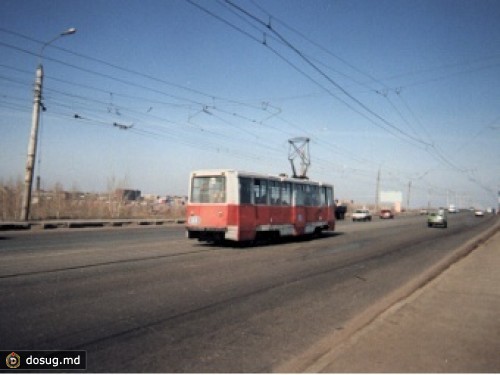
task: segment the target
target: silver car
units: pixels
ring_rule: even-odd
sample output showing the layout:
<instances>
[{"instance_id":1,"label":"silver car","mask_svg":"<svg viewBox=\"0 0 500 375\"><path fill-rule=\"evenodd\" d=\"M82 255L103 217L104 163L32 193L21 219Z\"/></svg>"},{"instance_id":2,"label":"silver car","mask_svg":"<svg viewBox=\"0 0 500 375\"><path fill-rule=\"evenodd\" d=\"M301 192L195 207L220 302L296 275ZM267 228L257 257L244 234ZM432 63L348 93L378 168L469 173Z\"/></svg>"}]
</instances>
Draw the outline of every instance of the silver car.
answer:
<instances>
[{"instance_id":1,"label":"silver car","mask_svg":"<svg viewBox=\"0 0 500 375\"><path fill-rule=\"evenodd\" d=\"M445 210L443 209L439 209L438 211L430 213L427 218L427 223L428 227L433 227L440 226L444 228L447 228L447 215Z\"/></svg>"}]
</instances>

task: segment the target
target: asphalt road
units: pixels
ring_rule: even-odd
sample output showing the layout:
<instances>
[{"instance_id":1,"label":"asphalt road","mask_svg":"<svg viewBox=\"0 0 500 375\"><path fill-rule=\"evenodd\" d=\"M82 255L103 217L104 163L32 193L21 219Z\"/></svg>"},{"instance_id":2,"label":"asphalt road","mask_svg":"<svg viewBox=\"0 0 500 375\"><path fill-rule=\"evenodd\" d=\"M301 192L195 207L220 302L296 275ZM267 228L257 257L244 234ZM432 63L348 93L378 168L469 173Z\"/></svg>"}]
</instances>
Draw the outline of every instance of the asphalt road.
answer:
<instances>
[{"instance_id":1,"label":"asphalt road","mask_svg":"<svg viewBox=\"0 0 500 375\"><path fill-rule=\"evenodd\" d=\"M268 372L295 358L331 332L343 329L344 324L392 291L432 265L493 223L490 217L478 218L467 212L449 216L448 229L427 228L425 216L407 217L363 223L338 222L335 233L311 240L291 241L246 248L208 245L185 239L181 226L134 228L60 230L30 233L12 232L0 233L0 350L87 350L87 370L94 372Z\"/></svg>"}]
</instances>

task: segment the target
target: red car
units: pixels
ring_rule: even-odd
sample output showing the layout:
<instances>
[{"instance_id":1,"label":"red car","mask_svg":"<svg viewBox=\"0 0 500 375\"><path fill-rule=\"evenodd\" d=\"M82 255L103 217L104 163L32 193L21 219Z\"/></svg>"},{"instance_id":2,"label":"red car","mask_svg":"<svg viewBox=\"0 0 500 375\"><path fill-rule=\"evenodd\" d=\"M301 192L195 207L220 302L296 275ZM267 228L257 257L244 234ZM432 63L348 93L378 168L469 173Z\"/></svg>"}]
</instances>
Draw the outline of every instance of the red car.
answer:
<instances>
[{"instance_id":1,"label":"red car","mask_svg":"<svg viewBox=\"0 0 500 375\"><path fill-rule=\"evenodd\" d=\"M394 217L394 216L391 210L386 209L382 209L380 213L380 219L393 219Z\"/></svg>"}]
</instances>

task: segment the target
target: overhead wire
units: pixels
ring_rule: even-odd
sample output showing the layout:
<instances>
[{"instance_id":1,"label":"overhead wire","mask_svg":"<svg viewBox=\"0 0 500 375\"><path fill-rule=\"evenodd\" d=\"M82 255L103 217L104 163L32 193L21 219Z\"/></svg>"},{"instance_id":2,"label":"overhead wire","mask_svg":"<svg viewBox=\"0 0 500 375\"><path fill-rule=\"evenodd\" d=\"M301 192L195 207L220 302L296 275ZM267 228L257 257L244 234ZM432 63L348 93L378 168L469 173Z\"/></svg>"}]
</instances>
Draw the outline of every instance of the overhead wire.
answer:
<instances>
[{"instance_id":1,"label":"overhead wire","mask_svg":"<svg viewBox=\"0 0 500 375\"><path fill-rule=\"evenodd\" d=\"M434 155L450 167L459 172L464 172L465 170L456 165L443 155L441 151L436 148L434 143L430 143L418 137L413 136L407 132L397 127L369 108L367 106L352 95L315 65L308 57L292 44L272 27L271 22L267 23L237 4L230 0L223 0L228 4L271 31L292 50L297 54L320 74L354 102L369 113L374 116L392 129L413 140L425 146L425 150L427 151L431 149L435 151ZM379 80L370 75L366 74L352 65L353 64L347 64L358 72L365 75L375 82L385 85ZM388 99L393 109L397 111L405 122L409 124L409 123L401 113L387 97L385 94L386 99ZM310 40L310 39L299 33L303 37L310 42L321 48L323 51L328 51ZM268 15L271 20L272 15L268 14ZM338 56L331 54L335 57L338 58ZM345 64L347 62L341 59ZM298 71L304 74L303 71ZM263 9L257 5L261 10ZM414 132L416 131L412 128Z\"/></svg>"},{"instance_id":2,"label":"overhead wire","mask_svg":"<svg viewBox=\"0 0 500 375\"><path fill-rule=\"evenodd\" d=\"M60 94L65 94L71 96L75 98L86 99L79 95L71 94L62 92L59 90L54 90L51 92L57 92ZM59 62L64 64L65 63L52 58L46 58L46 59ZM31 52L23 49L19 49L23 52L33 54L35 54ZM104 103L91 99L89 100L93 101L97 104L104 104ZM103 92L106 90L100 90ZM25 71L25 73L29 73L27 72ZM152 135L154 134L150 134L148 135ZM59 80L57 79L56 79L54 80ZM63 81L61 80L60 80L58 81ZM50 88L49 91L50 93Z\"/></svg>"},{"instance_id":3,"label":"overhead wire","mask_svg":"<svg viewBox=\"0 0 500 375\"><path fill-rule=\"evenodd\" d=\"M110 75L97 72L68 63L62 61L57 59L46 56L44 59L60 63L73 68L89 73L99 76L111 79L118 82L127 84L132 86L137 87L157 93L184 100L192 104L203 105L203 103L198 101L191 100L187 98L179 98L178 96L174 96L161 91L157 90L141 85L119 78L114 77ZM7 43L0 42L0 44L18 51L29 54L36 55L35 53L25 49L7 44ZM64 93L64 94L77 98L82 96L68 93ZM240 104L239 102L232 100L223 99L229 102ZM102 104L97 101L93 100L97 103ZM255 135L248 131L249 134ZM60 94L64 92L59 91ZM58 92L55 89L54 92ZM253 105L252 108L256 108ZM249 106L245 104L246 106L251 107Z\"/></svg>"},{"instance_id":4,"label":"overhead wire","mask_svg":"<svg viewBox=\"0 0 500 375\"><path fill-rule=\"evenodd\" d=\"M382 86L386 86L385 83L366 72L357 67L340 56L334 53L320 44L316 42L303 33L288 24L279 18L269 12L263 8L263 6L259 4L255 1L251 0L251 3L264 13L271 19L277 22L289 30L298 35L303 39L307 41L312 45L331 56L340 61L347 66L358 73L366 77L370 80ZM348 78L354 82L363 86L367 87L365 83L359 82L354 79L346 74L342 73L335 69L335 71L343 75ZM326 67L329 67L325 64L322 64ZM371 87L368 88L372 89Z\"/></svg>"},{"instance_id":5,"label":"overhead wire","mask_svg":"<svg viewBox=\"0 0 500 375\"><path fill-rule=\"evenodd\" d=\"M185 0L188 2L208 14L247 36L256 42L264 44L266 47L271 49L276 55L284 60L288 64L305 76L331 95L342 101L345 104L354 111L358 113L369 121L375 124L376 126L381 127L398 138L401 137L393 133L382 125L375 122L375 121L353 107L348 103L339 98L330 90L326 88L320 83L296 66L283 56L276 50L270 47L266 40L262 41L235 25L202 6L190 0ZM427 151L427 147L432 145L410 135L408 137L421 144L413 145ZM408 134L396 127L394 127L398 131L406 135ZM259 24L269 26L262 21L258 20ZM232 2L226 0L227 4ZM409 141L409 139L404 140ZM273 30L274 33L277 33Z\"/></svg>"},{"instance_id":6,"label":"overhead wire","mask_svg":"<svg viewBox=\"0 0 500 375\"><path fill-rule=\"evenodd\" d=\"M198 95L217 100L222 100L243 105L245 104L231 99L221 97L185 86L181 85L156 77L155 76L117 65L104 60L93 57L80 53L64 48L52 45L48 47L88 60L96 62L121 71L157 82L193 93ZM46 43L44 42L17 32L0 27L0 31L43 45ZM12 47L5 43L0 43L1 45ZM45 56L44 59L48 59Z\"/></svg>"},{"instance_id":7,"label":"overhead wire","mask_svg":"<svg viewBox=\"0 0 500 375\"><path fill-rule=\"evenodd\" d=\"M191 4L195 6L209 15L215 18L229 26L237 31L242 33L248 37L255 41L263 44L267 47L271 49L275 54L300 73L304 75L309 79L314 82L320 87L325 90L331 95L342 102L354 111L366 118L368 121L373 122L371 118L366 117L365 115L354 108L348 103L339 98L332 92L317 81L281 55L278 51L269 46L266 39L262 41L237 26L205 8L196 3L191 0L186 0ZM375 125L380 126L379 124L375 123Z\"/></svg>"},{"instance_id":8,"label":"overhead wire","mask_svg":"<svg viewBox=\"0 0 500 375\"><path fill-rule=\"evenodd\" d=\"M369 113L396 131L409 138L425 146L425 150L434 155L443 162L453 169L462 173L466 172L466 170L457 166L442 154L439 149L437 149L434 143L430 143L419 137L415 137L391 123L377 113L372 110L356 98L320 69L298 49L272 27L271 22L267 23L235 3L230 0L225 0L225 2L272 32L292 50L298 55L317 72L331 83L349 98ZM263 43L266 47L270 48L267 43ZM377 80L370 76L370 79L377 81ZM296 68L299 72L303 72ZM431 153L430 150L435 151Z\"/></svg>"},{"instance_id":9,"label":"overhead wire","mask_svg":"<svg viewBox=\"0 0 500 375\"><path fill-rule=\"evenodd\" d=\"M166 95L170 97L174 98L178 100L182 100L195 104L202 106L205 105L201 102L182 97L176 96L142 85L106 74L90 70L90 69L80 67L73 64L67 63L57 59L49 57L45 57L46 60L48 60L63 64L70 67L92 74L103 77L122 83L143 89L152 91L158 94ZM4 45L5 47L12 48L20 52L36 55L35 53L25 49L10 45L6 43L0 42L0 45ZM233 103L240 105L246 105L244 106L255 108L255 106L250 106L244 103L233 100L211 96L211 98L225 100L223 101Z\"/></svg>"},{"instance_id":10,"label":"overhead wire","mask_svg":"<svg viewBox=\"0 0 500 375\"><path fill-rule=\"evenodd\" d=\"M64 92L59 90L49 89L48 92L53 94L53 92L71 97L76 98L82 99L105 107L107 103L93 98L86 98L81 95ZM147 113L143 113L133 110L129 108L125 108L123 113L127 113L130 112L135 114L154 118L162 122L169 122L176 125L182 125L182 124L171 121L170 120ZM222 139L226 138L230 140L234 139L225 134L214 132L205 128L195 128L195 129L203 132L203 136L206 141L207 135L212 135L216 136L219 141ZM234 128L238 128L242 131L247 133L252 136L257 136L257 135L239 126L229 122L223 118L216 115L212 115L220 121ZM256 146L263 147L269 150L269 146L263 145L259 142L254 142ZM179 137L179 130L186 130L181 128L176 128L175 134ZM148 126L148 123L143 121L141 126ZM71 105L66 105L67 108L71 108ZM104 123L109 123L109 121L101 121ZM171 131L171 135L174 135L173 131ZM131 118L129 114L127 118ZM162 127L165 131L164 127Z\"/></svg>"},{"instance_id":11,"label":"overhead wire","mask_svg":"<svg viewBox=\"0 0 500 375\"><path fill-rule=\"evenodd\" d=\"M61 63L80 70L108 78L116 81L134 86L145 89L149 89L142 85L138 85L132 82L125 80L116 78L106 74L103 74L99 72L95 72L88 69L79 67L72 64L68 64L60 60L48 57L45 57L45 59ZM34 55L38 55L30 51L14 46L8 45L4 43L8 47L10 47L25 53L28 53ZM177 99L181 99L188 100L184 98L178 98L180 97L170 95L163 92L159 92L158 90L153 90L154 92L164 94L173 97ZM202 103L197 101L192 101L190 102L198 105L202 105ZM208 13L218 18L218 16L210 12ZM229 101L235 103L242 104L240 102L234 101ZM190 1L190 2L197 6L197 4Z\"/></svg>"},{"instance_id":12,"label":"overhead wire","mask_svg":"<svg viewBox=\"0 0 500 375\"><path fill-rule=\"evenodd\" d=\"M216 98L214 96L194 90L193 93L195 93L201 95L207 95L207 97L211 97L212 99ZM193 104L202 106L206 105L202 102L198 101L192 101L191 99L190 103ZM181 100L183 101L187 99L188 98L183 98L175 96L171 96L177 100ZM228 100L229 102L233 102L239 105L243 105L243 103L241 102ZM51 58L46 58L49 60L54 61L68 65L63 62L61 62ZM227 99L217 97L216 100L226 101ZM242 118L245 116L239 115L234 115L234 112L233 115L235 117ZM262 43L262 41L259 41L258 38L255 38L255 41ZM65 49L58 48L58 49L66 51L72 53L71 51L63 50ZM120 67L117 68L124 70L122 71L126 71L127 70ZM26 52L35 55L37 54L30 52ZM94 59L94 61L101 61L98 59ZM108 66L112 66L115 64L108 64ZM71 67L76 68L78 67L73 66L70 64ZM1 45L2 43L5 47L5 43L0 42ZM9 49L13 46L8 46ZM133 85L135 84L131 82L129 82ZM226 112L226 114L230 114L227 111ZM191 3L193 3L192 1L188 0ZM150 78L155 79L154 77L150 77ZM198 6L195 3L193 5ZM147 89L143 87L142 87L140 88ZM25 71L25 73L27 73L28 74L29 73ZM163 82L167 84L169 83L165 82ZM37 41L35 40L33 39L33 41ZM27 51L23 51L21 52L25 52ZM184 88L186 87L182 87L180 88ZM224 110L221 111L224 112ZM139 72L134 72L137 73Z\"/></svg>"},{"instance_id":13,"label":"overhead wire","mask_svg":"<svg viewBox=\"0 0 500 375\"><path fill-rule=\"evenodd\" d=\"M282 34L278 32L269 24L267 24L263 21L243 8L229 0L225 0L225 2L265 27L272 32L288 47L293 51L314 70L350 99L364 110L382 122L396 132L425 146L429 145L428 143L409 134L393 124L367 106L351 94L328 75L315 64L301 51L285 38Z\"/></svg>"}]
</instances>

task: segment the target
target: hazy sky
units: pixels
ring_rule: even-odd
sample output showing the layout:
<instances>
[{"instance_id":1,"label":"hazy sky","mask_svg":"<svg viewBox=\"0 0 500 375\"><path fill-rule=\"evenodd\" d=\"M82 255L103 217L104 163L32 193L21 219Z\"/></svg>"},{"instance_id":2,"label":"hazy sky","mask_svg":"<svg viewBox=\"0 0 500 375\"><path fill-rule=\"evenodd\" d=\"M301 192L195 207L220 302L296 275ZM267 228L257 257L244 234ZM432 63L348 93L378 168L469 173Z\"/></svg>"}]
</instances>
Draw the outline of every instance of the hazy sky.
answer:
<instances>
[{"instance_id":1,"label":"hazy sky","mask_svg":"<svg viewBox=\"0 0 500 375\"><path fill-rule=\"evenodd\" d=\"M42 113L37 168L45 190L60 182L65 188L99 192L118 185L156 194L187 194L189 171L207 168L231 168L270 174L289 173L288 138L309 136L311 157L310 178L335 184L337 198L374 203L377 175L380 169L380 190L403 191L405 205L411 180L411 206L455 204L495 206L500 183L500 0L386 0L253 0L47 1L1 0L0 11L0 182L16 181L24 175L32 109L34 76L42 46L71 26L78 29L76 34L59 38L44 49L42 62L44 69L43 103L47 110Z\"/></svg>"}]
</instances>

